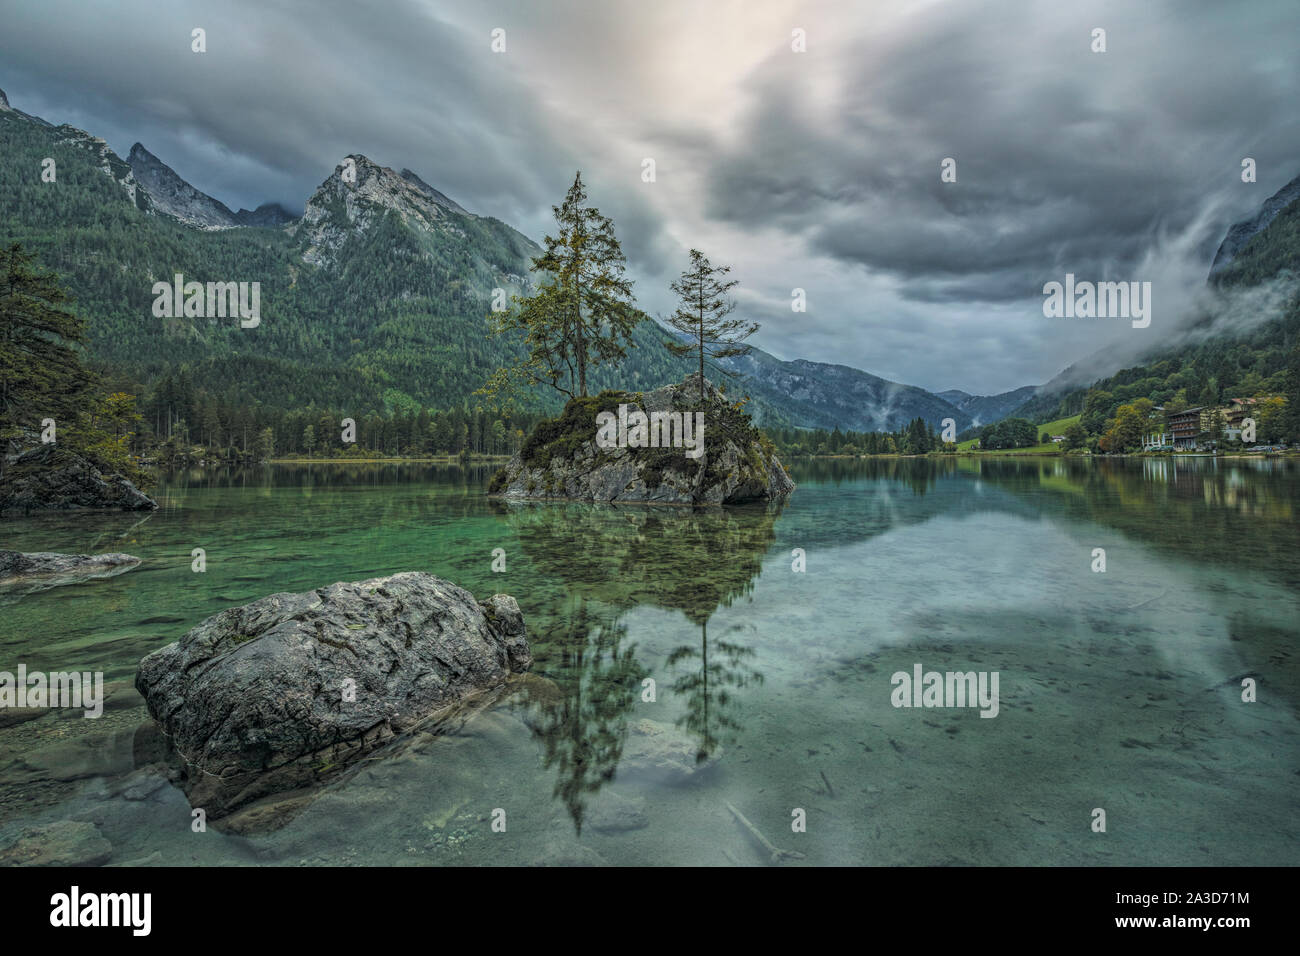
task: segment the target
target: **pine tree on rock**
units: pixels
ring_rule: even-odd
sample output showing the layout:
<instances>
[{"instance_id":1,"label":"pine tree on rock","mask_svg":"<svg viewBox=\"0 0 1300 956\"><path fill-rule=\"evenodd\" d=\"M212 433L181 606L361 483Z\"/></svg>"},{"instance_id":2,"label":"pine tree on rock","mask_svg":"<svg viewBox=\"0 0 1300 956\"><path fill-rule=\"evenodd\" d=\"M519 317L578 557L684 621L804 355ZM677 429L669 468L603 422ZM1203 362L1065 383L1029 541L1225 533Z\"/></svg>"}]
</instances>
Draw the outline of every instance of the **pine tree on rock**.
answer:
<instances>
[{"instance_id":1,"label":"pine tree on rock","mask_svg":"<svg viewBox=\"0 0 1300 956\"><path fill-rule=\"evenodd\" d=\"M532 269L547 274L548 280L533 296L513 298L518 309L488 316L493 333L522 330L528 355L519 365L496 372L481 392L495 395L517 380L529 385L546 384L571 398L586 396L589 367L624 358L633 333L642 316L632 303L631 282L625 275L626 261L611 220L589 204L579 172L560 207L552 207L559 231L545 238L545 252L532 260Z\"/></svg>"},{"instance_id":2,"label":"pine tree on rock","mask_svg":"<svg viewBox=\"0 0 1300 956\"><path fill-rule=\"evenodd\" d=\"M705 255L694 248L690 252L691 265L670 285L680 300L679 309L667 320L670 326L693 339L691 343L671 341L665 343L670 351L681 356L697 353L700 383L700 401L704 402L704 367L706 358L722 358L746 354L751 346L740 344L759 328L758 324L727 317L736 307L726 294L738 284L738 280L728 280L729 266L713 266Z\"/></svg>"}]
</instances>

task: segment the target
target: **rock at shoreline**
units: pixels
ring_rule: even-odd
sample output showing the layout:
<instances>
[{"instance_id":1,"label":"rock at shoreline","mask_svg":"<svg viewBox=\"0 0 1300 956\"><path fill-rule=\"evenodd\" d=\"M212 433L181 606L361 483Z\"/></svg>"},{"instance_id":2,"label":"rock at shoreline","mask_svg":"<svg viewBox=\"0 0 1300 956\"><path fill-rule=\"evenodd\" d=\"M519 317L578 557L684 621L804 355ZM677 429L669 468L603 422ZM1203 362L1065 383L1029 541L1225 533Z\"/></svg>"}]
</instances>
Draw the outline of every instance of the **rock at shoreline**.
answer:
<instances>
[{"instance_id":1,"label":"rock at shoreline","mask_svg":"<svg viewBox=\"0 0 1300 956\"><path fill-rule=\"evenodd\" d=\"M6 456L0 479L0 512L11 511L29 512L53 510L86 509L150 510L157 508L157 503L138 489L132 482L120 475L102 473L85 458L51 444L39 446Z\"/></svg>"},{"instance_id":2,"label":"rock at shoreline","mask_svg":"<svg viewBox=\"0 0 1300 956\"><path fill-rule=\"evenodd\" d=\"M716 505L783 500L795 487L769 442L736 405L706 380L704 402L700 403L699 376L690 376L681 384L667 385L646 394L610 391L570 401L559 419L542 422L507 466L493 477L488 493L507 499L561 499L598 502ZM634 447L634 429L638 414L654 422L659 416L685 416L695 423L702 412L703 432L699 456L692 457L684 440L671 448L665 429L652 432L666 447ZM617 447L601 448L596 441L600 412L619 415L622 404L630 425Z\"/></svg>"},{"instance_id":3,"label":"rock at shoreline","mask_svg":"<svg viewBox=\"0 0 1300 956\"><path fill-rule=\"evenodd\" d=\"M480 605L467 590L427 573L410 572L353 583L341 583L299 594L281 593L214 615L179 640L141 660L135 684L180 757L189 801L213 819L267 795L319 784L360 757L428 719L468 705L532 665L524 622L514 598L497 594Z\"/></svg>"},{"instance_id":4,"label":"rock at shoreline","mask_svg":"<svg viewBox=\"0 0 1300 956\"><path fill-rule=\"evenodd\" d=\"M26 553L14 551L0 550L0 592L18 591L25 593L96 579L112 577L130 570L140 564L140 558L124 553L111 553L92 555L45 552Z\"/></svg>"}]
</instances>

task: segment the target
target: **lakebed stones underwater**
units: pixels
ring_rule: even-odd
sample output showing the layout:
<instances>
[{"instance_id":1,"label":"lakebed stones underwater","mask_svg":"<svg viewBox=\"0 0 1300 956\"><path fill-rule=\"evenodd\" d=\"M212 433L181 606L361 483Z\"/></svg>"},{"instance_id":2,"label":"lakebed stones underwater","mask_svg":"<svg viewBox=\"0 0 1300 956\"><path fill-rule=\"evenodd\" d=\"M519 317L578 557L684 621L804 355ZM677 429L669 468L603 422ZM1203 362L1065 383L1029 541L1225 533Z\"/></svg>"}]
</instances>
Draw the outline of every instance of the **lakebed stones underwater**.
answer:
<instances>
[{"instance_id":1,"label":"lakebed stones underwater","mask_svg":"<svg viewBox=\"0 0 1300 956\"><path fill-rule=\"evenodd\" d=\"M507 499L563 499L593 502L704 505L722 505L783 500L795 487L769 440L755 428L747 415L706 379L701 403L699 376L689 376L682 383L664 386L644 394L610 391L569 401L559 418L540 423L508 465L493 477L488 493Z\"/></svg>"},{"instance_id":2,"label":"lakebed stones underwater","mask_svg":"<svg viewBox=\"0 0 1300 956\"><path fill-rule=\"evenodd\" d=\"M393 738L487 701L532 664L524 621L514 598L499 594L480 604L467 590L424 572L409 572L357 582L335 584L300 594L282 593L221 612L199 624L178 641L143 658L135 682L151 714L167 736L190 804L214 821L265 797L317 788Z\"/></svg>"}]
</instances>

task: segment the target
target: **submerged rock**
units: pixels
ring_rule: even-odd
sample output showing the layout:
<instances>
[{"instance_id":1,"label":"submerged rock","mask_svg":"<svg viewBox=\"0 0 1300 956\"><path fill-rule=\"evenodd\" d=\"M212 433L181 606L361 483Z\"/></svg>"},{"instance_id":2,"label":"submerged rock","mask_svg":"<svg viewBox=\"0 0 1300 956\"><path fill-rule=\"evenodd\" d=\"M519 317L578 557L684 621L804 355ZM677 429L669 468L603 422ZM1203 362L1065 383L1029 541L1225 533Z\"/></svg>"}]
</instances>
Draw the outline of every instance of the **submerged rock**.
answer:
<instances>
[{"instance_id":1,"label":"submerged rock","mask_svg":"<svg viewBox=\"0 0 1300 956\"><path fill-rule=\"evenodd\" d=\"M545 840L540 849L526 865L533 867L604 867L609 865L602 855L591 848L572 839L553 834Z\"/></svg>"},{"instance_id":2,"label":"submerged rock","mask_svg":"<svg viewBox=\"0 0 1300 956\"><path fill-rule=\"evenodd\" d=\"M19 591L28 592L95 579L112 577L130 570L140 564L140 558L124 553L109 553L94 555L41 552L26 553L14 551L0 550L0 591Z\"/></svg>"},{"instance_id":3,"label":"submerged rock","mask_svg":"<svg viewBox=\"0 0 1300 956\"><path fill-rule=\"evenodd\" d=\"M603 833L617 833L642 829L649 825L645 798L640 796L624 796L614 791L604 790L585 809L584 822L593 830Z\"/></svg>"},{"instance_id":4,"label":"submerged rock","mask_svg":"<svg viewBox=\"0 0 1300 956\"><path fill-rule=\"evenodd\" d=\"M118 474L105 474L81 456L49 444L6 455L0 479L0 512L84 509L152 510L158 507L156 502L138 489L131 481Z\"/></svg>"},{"instance_id":5,"label":"submerged rock","mask_svg":"<svg viewBox=\"0 0 1300 956\"><path fill-rule=\"evenodd\" d=\"M97 777L114 778L130 773L136 766L135 730L114 730L106 734L87 734L69 738L56 738L35 749L23 753L14 772L35 780L50 780L66 782Z\"/></svg>"},{"instance_id":6,"label":"submerged rock","mask_svg":"<svg viewBox=\"0 0 1300 956\"><path fill-rule=\"evenodd\" d=\"M113 848L93 823L64 820L45 825L27 827L10 839L0 850L0 866L101 866L112 856Z\"/></svg>"},{"instance_id":7,"label":"submerged rock","mask_svg":"<svg viewBox=\"0 0 1300 956\"><path fill-rule=\"evenodd\" d=\"M691 376L680 384L668 385L644 394L612 391L570 401L559 419L540 423L508 465L494 476L488 493L508 499L564 499L586 501L716 505L785 499L795 487L778 458L770 441L757 430L744 412L706 380L701 403L699 376ZM614 447L602 447L597 438L606 411L618 419ZM637 428L644 417L645 431Z\"/></svg>"},{"instance_id":8,"label":"submerged rock","mask_svg":"<svg viewBox=\"0 0 1300 956\"><path fill-rule=\"evenodd\" d=\"M468 591L428 573L413 572L351 583L341 583L299 594L281 593L214 615L179 640L141 660L135 684L183 763L184 786L191 802L214 819L265 795L316 785L395 736L488 692L529 667L532 660L522 616L513 597L496 595L480 605Z\"/></svg>"},{"instance_id":9,"label":"submerged rock","mask_svg":"<svg viewBox=\"0 0 1300 956\"><path fill-rule=\"evenodd\" d=\"M618 769L619 778L648 778L665 784L679 784L688 782L697 775L715 766L724 754L721 746L716 744L706 748L693 735L669 725L648 719L641 719L631 724Z\"/></svg>"}]
</instances>

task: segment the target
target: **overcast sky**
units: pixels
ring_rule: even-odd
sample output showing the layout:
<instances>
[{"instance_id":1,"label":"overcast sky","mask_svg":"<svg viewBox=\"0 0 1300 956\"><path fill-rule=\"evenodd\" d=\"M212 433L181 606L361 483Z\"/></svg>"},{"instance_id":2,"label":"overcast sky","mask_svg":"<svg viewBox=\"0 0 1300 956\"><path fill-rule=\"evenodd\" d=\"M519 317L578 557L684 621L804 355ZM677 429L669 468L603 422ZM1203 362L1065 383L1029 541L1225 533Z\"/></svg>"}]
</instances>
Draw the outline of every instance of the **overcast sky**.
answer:
<instances>
[{"instance_id":1,"label":"overcast sky","mask_svg":"<svg viewBox=\"0 0 1300 956\"><path fill-rule=\"evenodd\" d=\"M414 172L473 212L494 215L539 240L576 169L582 169L592 202L615 219L643 309L671 312L669 285L693 246L734 269L740 314L763 323L753 342L779 356L852 365L900 382L988 394L1042 381L1112 340L1134 345L1172 336L1194 305L1223 230L1300 173L1300 3L1136 0L1125 2L791 2L740 0L449 2L442 0L113 0L0 0L0 85L16 108L101 135L123 157L138 140L192 184L237 209L275 200L296 211L348 152ZM1045 319L1042 286L1068 272L1081 279L1153 281L1153 322L1146 330L1119 319ZM1242 158L1256 159L1258 183L1241 182ZM957 182L940 182L941 160L956 159ZM207 53L191 52L191 30L206 29ZM807 312L789 307L795 287L807 290ZM644 158L656 160L656 182L641 181ZM1106 53L1092 52L1094 28L1105 29ZM505 53L491 51L493 29L505 30ZM806 53L791 49L796 28L806 35Z\"/></svg>"}]
</instances>

